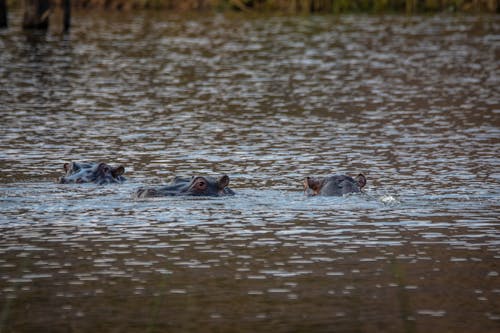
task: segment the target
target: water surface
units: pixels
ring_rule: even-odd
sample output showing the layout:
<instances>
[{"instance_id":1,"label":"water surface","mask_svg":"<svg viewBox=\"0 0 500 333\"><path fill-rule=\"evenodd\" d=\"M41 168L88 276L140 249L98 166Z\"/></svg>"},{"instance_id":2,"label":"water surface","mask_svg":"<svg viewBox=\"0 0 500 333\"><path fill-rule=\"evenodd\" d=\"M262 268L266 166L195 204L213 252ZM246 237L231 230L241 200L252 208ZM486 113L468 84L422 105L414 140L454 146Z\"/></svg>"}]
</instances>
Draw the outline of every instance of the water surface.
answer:
<instances>
[{"instance_id":1,"label":"water surface","mask_svg":"<svg viewBox=\"0 0 500 333\"><path fill-rule=\"evenodd\" d=\"M496 16L447 16L425 17L375 16L248 17L210 14L184 16L143 12L138 14L76 13L70 35L24 33L15 26L0 33L0 332L147 331L288 332L497 332L500 328L500 236L499 85L500 19ZM176 175L228 174L236 196L227 198L180 198L134 199L132 194L139 186L163 184ZM126 166L127 184L106 186L57 184L64 161L102 161ZM304 197L301 184L304 176L344 173L354 176L363 171L369 181L364 194L337 198ZM20 13L13 12L12 21L20 21Z\"/></svg>"}]
</instances>

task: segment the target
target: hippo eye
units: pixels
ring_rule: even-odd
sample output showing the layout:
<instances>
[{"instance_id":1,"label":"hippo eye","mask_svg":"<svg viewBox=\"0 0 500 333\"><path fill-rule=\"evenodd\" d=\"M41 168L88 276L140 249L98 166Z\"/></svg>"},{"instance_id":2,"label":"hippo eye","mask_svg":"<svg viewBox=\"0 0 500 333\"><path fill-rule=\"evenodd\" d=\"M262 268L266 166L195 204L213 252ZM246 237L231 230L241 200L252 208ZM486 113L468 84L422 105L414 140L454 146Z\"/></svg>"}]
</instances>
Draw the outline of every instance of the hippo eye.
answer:
<instances>
[{"instance_id":1,"label":"hippo eye","mask_svg":"<svg viewBox=\"0 0 500 333\"><path fill-rule=\"evenodd\" d=\"M199 188L200 187L204 187L205 186L205 182L202 181L198 183Z\"/></svg>"}]
</instances>

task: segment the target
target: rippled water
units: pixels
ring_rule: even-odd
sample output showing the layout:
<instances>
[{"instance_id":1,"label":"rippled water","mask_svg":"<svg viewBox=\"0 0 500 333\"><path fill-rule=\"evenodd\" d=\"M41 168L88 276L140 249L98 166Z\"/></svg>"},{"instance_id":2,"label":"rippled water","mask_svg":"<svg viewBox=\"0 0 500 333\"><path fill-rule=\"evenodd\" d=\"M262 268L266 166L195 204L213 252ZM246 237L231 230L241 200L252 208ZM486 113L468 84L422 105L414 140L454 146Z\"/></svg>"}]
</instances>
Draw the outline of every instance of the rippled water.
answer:
<instances>
[{"instance_id":1,"label":"rippled water","mask_svg":"<svg viewBox=\"0 0 500 333\"><path fill-rule=\"evenodd\" d=\"M70 36L27 34L14 27L0 32L0 331L100 332L104 331L325 332L497 332L500 328L499 140L500 136L500 19L496 16L403 17L397 16L253 17L214 15L162 15L144 12L136 15L120 14L76 13ZM184 198L134 199L132 194L139 186L165 183L175 175L216 174L228 173L236 196L225 198ZM105 186L55 184L65 161L103 161L126 166L127 184ZM338 172L354 175L362 171L369 180L365 194L338 198L303 197L301 181L306 175L324 175ZM12 21L19 21L21 13L13 12Z\"/></svg>"}]
</instances>

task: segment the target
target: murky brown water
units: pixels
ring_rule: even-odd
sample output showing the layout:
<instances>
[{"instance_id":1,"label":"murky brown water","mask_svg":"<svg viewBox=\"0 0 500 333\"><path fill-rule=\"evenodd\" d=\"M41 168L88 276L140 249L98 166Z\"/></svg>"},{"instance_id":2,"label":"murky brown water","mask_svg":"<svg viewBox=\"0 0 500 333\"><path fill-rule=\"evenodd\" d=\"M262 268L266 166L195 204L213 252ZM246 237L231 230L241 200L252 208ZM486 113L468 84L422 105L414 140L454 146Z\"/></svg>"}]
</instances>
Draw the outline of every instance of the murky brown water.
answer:
<instances>
[{"instance_id":1,"label":"murky brown water","mask_svg":"<svg viewBox=\"0 0 500 333\"><path fill-rule=\"evenodd\" d=\"M500 328L500 187L500 76L500 17L409 17L389 16L299 17L185 16L142 14L135 16L76 13L70 37L27 35L15 27L0 33L0 332L240 332L498 332ZM175 198L136 200L131 195L138 186L163 183L175 175L228 173L236 197L207 199ZM129 181L122 186L60 185L53 181L62 174L62 163L73 160L102 161L125 165ZM335 172L364 173L368 179L366 195L341 198L306 198L301 191L301 180L308 175L323 175Z\"/></svg>"}]
</instances>

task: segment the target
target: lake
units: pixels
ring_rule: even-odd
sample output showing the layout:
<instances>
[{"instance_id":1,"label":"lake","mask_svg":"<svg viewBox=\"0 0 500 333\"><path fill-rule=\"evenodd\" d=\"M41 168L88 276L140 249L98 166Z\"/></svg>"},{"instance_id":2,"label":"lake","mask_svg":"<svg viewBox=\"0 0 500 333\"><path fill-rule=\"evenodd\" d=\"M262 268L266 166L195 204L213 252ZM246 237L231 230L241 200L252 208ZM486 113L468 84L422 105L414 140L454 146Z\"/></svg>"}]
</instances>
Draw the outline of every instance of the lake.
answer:
<instances>
[{"instance_id":1,"label":"lake","mask_svg":"<svg viewBox=\"0 0 500 333\"><path fill-rule=\"evenodd\" d=\"M21 12L11 12L11 27L0 34L0 332L498 332L500 328L500 16L252 16L236 14L203 14L74 12L70 34L22 32L20 26ZM169 198L137 199L132 195L138 187L164 184L175 176L201 175L228 175L236 196L215 198ZM58 184L65 161L101 161L124 166L128 181L122 185ZM341 197L305 197L302 186L304 177L342 173L354 176L361 172L368 178L364 194Z\"/></svg>"}]
</instances>

